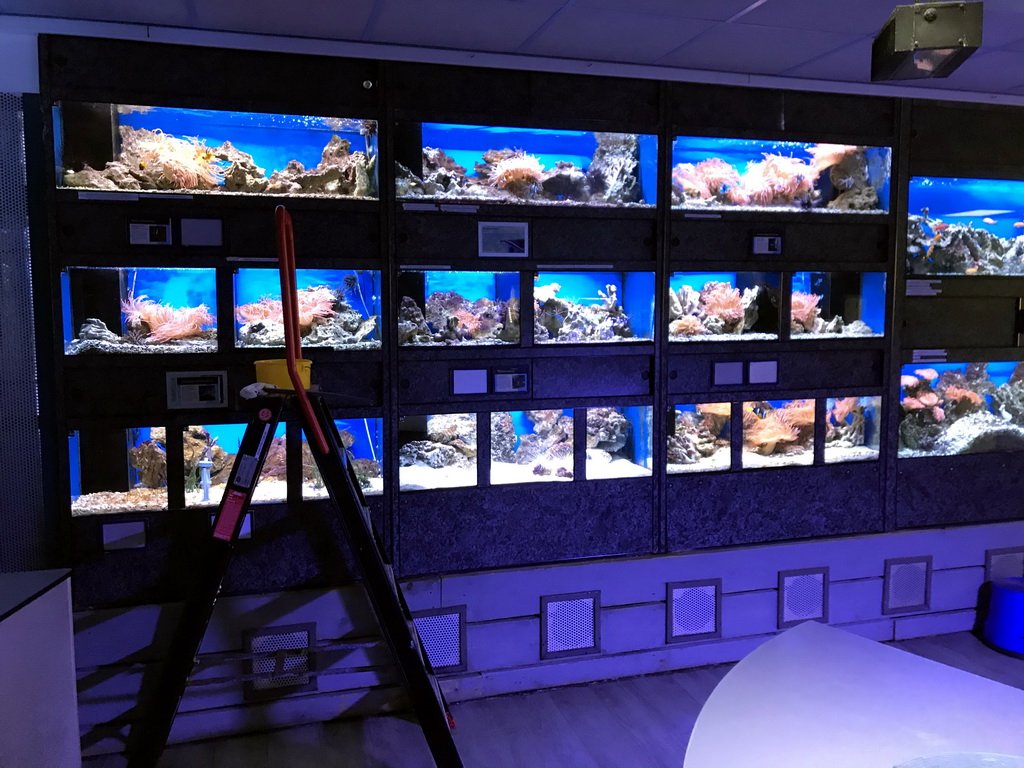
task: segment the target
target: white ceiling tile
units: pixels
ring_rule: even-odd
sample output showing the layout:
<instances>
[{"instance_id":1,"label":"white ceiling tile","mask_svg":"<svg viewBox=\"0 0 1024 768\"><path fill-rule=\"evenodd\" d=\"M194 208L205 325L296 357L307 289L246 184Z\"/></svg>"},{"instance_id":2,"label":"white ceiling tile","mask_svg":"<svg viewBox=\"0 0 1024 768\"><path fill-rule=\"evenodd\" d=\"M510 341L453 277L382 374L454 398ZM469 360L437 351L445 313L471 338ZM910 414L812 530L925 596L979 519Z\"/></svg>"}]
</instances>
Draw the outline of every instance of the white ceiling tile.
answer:
<instances>
[{"instance_id":1,"label":"white ceiling tile","mask_svg":"<svg viewBox=\"0 0 1024 768\"><path fill-rule=\"evenodd\" d=\"M984 16L982 40L982 50L989 48L997 48L1005 46L1015 50L1024 50L1024 3L1018 3L1018 12L995 11L991 10L986 2Z\"/></svg>"},{"instance_id":2,"label":"white ceiling tile","mask_svg":"<svg viewBox=\"0 0 1024 768\"><path fill-rule=\"evenodd\" d=\"M378 14L364 36L364 41L431 46L444 48L506 52L515 51L531 34L551 18L564 4L565 0L436 0L430 2L417 2L413 0L380 0Z\"/></svg>"},{"instance_id":3,"label":"white ceiling tile","mask_svg":"<svg viewBox=\"0 0 1024 768\"><path fill-rule=\"evenodd\" d=\"M714 25L711 21L647 15L618 11L585 10L570 6L518 51L527 54L638 63L650 63Z\"/></svg>"},{"instance_id":4,"label":"white ceiling tile","mask_svg":"<svg viewBox=\"0 0 1024 768\"><path fill-rule=\"evenodd\" d=\"M347 40L359 39L373 10L374 0L349 0L341 4L335 0L294 0L288 3L277 0L234 0L230 2L205 2L201 0L187 0L190 4L194 2L199 27L209 29Z\"/></svg>"},{"instance_id":5,"label":"white ceiling tile","mask_svg":"<svg viewBox=\"0 0 1024 768\"><path fill-rule=\"evenodd\" d=\"M846 46L801 63L783 73L787 76L805 78L854 82L866 82L870 81L872 38L866 36Z\"/></svg>"},{"instance_id":6,"label":"white ceiling tile","mask_svg":"<svg viewBox=\"0 0 1024 768\"><path fill-rule=\"evenodd\" d=\"M134 23L180 26L192 26L193 22L189 12L190 0L169 0L157 3L139 2L135 0L0 0L0 10L6 13L95 21Z\"/></svg>"},{"instance_id":7,"label":"white ceiling tile","mask_svg":"<svg viewBox=\"0 0 1024 768\"><path fill-rule=\"evenodd\" d=\"M687 0L683 3L678 0L630 0L627 4L621 0L576 0L574 8L590 11L595 10L609 10L665 16L724 21L753 4L757 0Z\"/></svg>"},{"instance_id":8,"label":"white ceiling tile","mask_svg":"<svg viewBox=\"0 0 1024 768\"><path fill-rule=\"evenodd\" d=\"M764 4L741 17L744 24L757 24L767 26L827 32L870 34L877 33L890 15L897 2L892 0L768 0Z\"/></svg>"},{"instance_id":9,"label":"white ceiling tile","mask_svg":"<svg viewBox=\"0 0 1024 768\"><path fill-rule=\"evenodd\" d=\"M823 32L813 34L789 29L732 23L720 24L655 63L662 65L699 69L758 74L778 74L809 60L859 39L857 35Z\"/></svg>"}]
</instances>

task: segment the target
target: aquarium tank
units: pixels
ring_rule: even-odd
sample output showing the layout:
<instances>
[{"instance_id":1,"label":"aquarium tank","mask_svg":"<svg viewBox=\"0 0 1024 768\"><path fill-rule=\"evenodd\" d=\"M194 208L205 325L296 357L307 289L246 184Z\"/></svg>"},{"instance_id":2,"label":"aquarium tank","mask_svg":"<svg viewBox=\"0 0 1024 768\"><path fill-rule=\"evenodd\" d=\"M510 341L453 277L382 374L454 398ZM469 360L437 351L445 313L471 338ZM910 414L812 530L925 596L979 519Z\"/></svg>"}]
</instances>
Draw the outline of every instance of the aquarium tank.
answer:
<instances>
[{"instance_id":1,"label":"aquarium tank","mask_svg":"<svg viewBox=\"0 0 1024 768\"><path fill-rule=\"evenodd\" d=\"M951 363L903 366L901 373L901 407L898 456L902 458L1024 450L1024 362L998 362Z\"/></svg>"},{"instance_id":2,"label":"aquarium tank","mask_svg":"<svg viewBox=\"0 0 1024 768\"><path fill-rule=\"evenodd\" d=\"M908 199L907 270L909 275L1024 275L1024 180L1010 180L937 177L912 177L909 184Z\"/></svg>"},{"instance_id":3,"label":"aquarium tank","mask_svg":"<svg viewBox=\"0 0 1024 768\"><path fill-rule=\"evenodd\" d=\"M779 300L781 279L779 273L751 272L676 272L670 276L669 307L669 340L677 342L700 341L777 340L779 336Z\"/></svg>"},{"instance_id":4,"label":"aquarium tank","mask_svg":"<svg viewBox=\"0 0 1024 768\"><path fill-rule=\"evenodd\" d=\"M384 484L382 470L383 420L378 418L335 419L334 424L341 442L347 450L358 482L364 496L382 495ZM307 499L327 498L328 494L304 430L302 434L302 457L303 475L302 498Z\"/></svg>"},{"instance_id":5,"label":"aquarium tank","mask_svg":"<svg viewBox=\"0 0 1024 768\"><path fill-rule=\"evenodd\" d=\"M377 198L377 124L374 120L99 103L63 102L54 107L53 114L57 187L91 190L201 194L211 193L366 198Z\"/></svg>"},{"instance_id":6,"label":"aquarium tank","mask_svg":"<svg viewBox=\"0 0 1024 768\"><path fill-rule=\"evenodd\" d=\"M889 208L891 148L821 143L685 136L677 136L673 142L671 186L673 208L704 210L726 209L743 210L798 211L813 213L842 213L885 214Z\"/></svg>"},{"instance_id":7,"label":"aquarium tank","mask_svg":"<svg viewBox=\"0 0 1024 768\"><path fill-rule=\"evenodd\" d=\"M379 349L381 345L379 323L381 296L381 272L373 270L331 269L296 269L296 302L301 346L353 350ZM242 268L237 270L234 280L236 348L284 347L284 324L279 271L274 269Z\"/></svg>"},{"instance_id":8,"label":"aquarium tank","mask_svg":"<svg viewBox=\"0 0 1024 768\"><path fill-rule=\"evenodd\" d=\"M878 459L880 450L881 396L862 397L830 398L826 400L826 417L824 455L825 464Z\"/></svg>"},{"instance_id":9,"label":"aquarium tank","mask_svg":"<svg viewBox=\"0 0 1024 768\"><path fill-rule=\"evenodd\" d=\"M103 268L73 267L61 273L61 288L65 353L69 355L90 354L161 354L217 352L215 269L209 268Z\"/></svg>"},{"instance_id":10,"label":"aquarium tank","mask_svg":"<svg viewBox=\"0 0 1024 768\"><path fill-rule=\"evenodd\" d=\"M420 134L421 158L410 155L396 166L396 195L401 199L459 200L472 202L580 206L651 207L657 204L657 139L656 135L431 123L400 126L400 134Z\"/></svg>"},{"instance_id":11,"label":"aquarium tank","mask_svg":"<svg viewBox=\"0 0 1024 768\"><path fill-rule=\"evenodd\" d=\"M473 413L445 414L401 417L399 424L399 468L400 490L404 491L471 486L477 485L477 415Z\"/></svg>"},{"instance_id":12,"label":"aquarium tank","mask_svg":"<svg viewBox=\"0 0 1024 768\"><path fill-rule=\"evenodd\" d=\"M166 430L162 427L142 427L103 431L72 432L69 437L69 455L71 506L73 516L149 510L167 510Z\"/></svg>"},{"instance_id":13,"label":"aquarium tank","mask_svg":"<svg viewBox=\"0 0 1024 768\"><path fill-rule=\"evenodd\" d=\"M813 451L815 416L815 401L808 399L743 402L743 441L742 468L758 468L813 464Z\"/></svg>"},{"instance_id":14,"label":"aquarium tank","mask_svg":"<svg viewBox=\"0 0 1024 768\"><path fill-rule=\"evenodd\" d=\"M487 345L518 343L520 339L519 272L454 271L438 270L403 270L398 277L400 304L398 315L399 343L404 346Z\"/></svg>"},{"instance_id":15,"label":"aquarium tank","mask_svg":"<svg viewBox=\"0 0 1024 768\"><path fill-rule=\"evenodd\" d=\"M207 425L191 425L182 429L186 507L218 506L221 500L246 428L247 424L211 424ZM255 485L252 503L285 501L287 497L287 474L286 425L282 421L276 429L263 467Z\"/></svg>"},{"instance_id":16,"label":"aquarium tank","mask_svg":"<svg viewBox=\"0 0 1024 768\"><path fill-rule=\"evenodd\" d=\"M651 406L623 406L619 407L599 407L586 409L586 478L590 480L650 476L652 472L652 410Z\"/></svg>"},{"instance_id":17,"label":"aquarium tank","mask_svg":"<svg viewBox=\"0 0 1024 768\"><path fill-rule=\"evenodd\" d=\"M818 272L802 271L793 274L791 284L791 312L790 335L793 339L876 337L884 336L885 321L886 273L832 272Z\"/></svg>"},{"instance_id":18,"label":"aquarium tank","mask_svg":"<svg viewBox=\"0 0 1024 768\"><path fill-rule=\"evenodd\" d=\"M570 343L600 343L653 340L655 277L654 272L537 272L534 279L534 341L539 344Z\"/></svg>"},{"instance_id":19,"label":"aquarium tank","mask_svg":"<svg viewBox=\"0 0 1024 768\"><path fill-rule=\"evenodd\" d=\"M731 469L731 420L732 404L728 402L711 403L677 404L674 409L674 421L667 438L667 470L669 474L725 470Z\"/></svg>"},{"instance_id":20,"label":"aquarium tank","mask_svg":"<svg viewBox=\"0 0 1024 768\"><path fill-rule=\"evenodd\" d=\"M491 456L490 481L492 485L526 482L549 481L571 481L574 477L573 437L574 433L573 411L569 409L549 409L543 410L491 412L490 416L491 432Z\"/></svg>"}]
</instances>

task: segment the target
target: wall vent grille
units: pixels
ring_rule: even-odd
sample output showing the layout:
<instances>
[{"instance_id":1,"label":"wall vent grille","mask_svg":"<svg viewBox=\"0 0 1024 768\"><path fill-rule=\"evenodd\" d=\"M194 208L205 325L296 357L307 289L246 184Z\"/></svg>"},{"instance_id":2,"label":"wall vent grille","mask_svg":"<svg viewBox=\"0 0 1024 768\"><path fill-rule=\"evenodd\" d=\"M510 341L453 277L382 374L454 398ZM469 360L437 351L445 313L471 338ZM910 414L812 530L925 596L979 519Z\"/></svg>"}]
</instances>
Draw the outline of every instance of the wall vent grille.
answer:
<instances>
[{"instance_id":1,"label":"wall vent grille","mask_svg":"<svg viewBox=\"0 0 1024 768\"><path fill-rule=\"evenodd\" d=\"M247 660L245 674L248 679L245 684L247 699L277 697L292 693L317 690L315 660L316 638L315 624L309 623L261 628L247 633L245 647L248 654L255 657Z\"/></svg>"},{"instance_id":2,"label":"wall vent grille","mask_svg":"<svg viewBox=\"0 0 1024 768\"><path fill-rule=\"evenodd\" d=\"M464 671L467 667L465 639L466 606L456 606L417 612L413 614L417 631L432 668L437 672L451 672Z\"/></svg>"},{"instance_id":3,"label":"wall vent grille","mask_svg":"<svg viewBox=\"0 0 1024 768\"><path fill-rule=\"evenodd\" d=\"M716 638L721 636L721 579L667 583L667 607L667 618L666 639L668 643Z\"/></svg>"},{"instance_id":4,"label":"wall vent grille","mask_svg":"<svg viewBox=\"0 0 1024 768\"><path fill-rule=\"evenodd\" d=\"M779 571L778 576L778 628L783 629L808 620L828 621L828 594L829 576L828 567Z\"/></svg>"},{"instance_id":5,"label":"wall vent grille","mask_svg":"<svg viewBox=\"0 0 1024 768\"><path fill-rule=\"evenodd\" d=\"M1010 547L986 550L985 571L985 581L991 581L1013 577L1024 577L1024 547Z\"/></svg>"},{"instance_id":6,"label":"wall vent grille","mask_svg":"<svg viewBox=\"0 0 1024 768\"><path fill-rule=\"evenodd\" d=\"M600 611L600 591L541 596L541 658L546 659L600 652L600 644L598 616Z\"/></svg>"},{"instance_id":7,"label":"wall vent grille","mask_svg":"<svg viewBox=\"0 0 1024 768\"><path fill-rule=\"evenodd\" d=\"M932 564L932 556L922 556L887 559L885 562L882 615L928 610L930 603Z\"/></svg>"}]
</instances>

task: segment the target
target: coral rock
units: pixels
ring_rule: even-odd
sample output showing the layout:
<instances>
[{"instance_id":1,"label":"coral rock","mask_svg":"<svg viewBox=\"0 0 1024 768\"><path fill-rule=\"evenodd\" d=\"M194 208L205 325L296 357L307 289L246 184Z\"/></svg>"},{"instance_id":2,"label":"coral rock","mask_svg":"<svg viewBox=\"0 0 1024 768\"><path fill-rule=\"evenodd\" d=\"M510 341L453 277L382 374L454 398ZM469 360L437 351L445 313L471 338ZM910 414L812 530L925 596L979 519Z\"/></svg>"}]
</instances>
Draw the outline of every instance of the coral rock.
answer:
<instances>
[{"instance_id":1,"label":"coral rock","mask_svg":"<svg viewBox=\"0 0 1024 768\"><path fill-rule=\"evenodd\" d=\"M621 412L614 408L587 408L587 447L608 451L613 453L620 450L625 446L631 427L630 423Z\"/></svg>"},{"instance_id":2,"label":"coral rock","mask_svg":"<svg viewBox=\"0 0 1024 768\"><path fill-rule=\"evenodd\" d=\"M455 448L449 445L428 441L412 441L402 446L399 451L399 466L425 465L437 469L459 463L460 454Z\"/></svg>"}]
</instances>

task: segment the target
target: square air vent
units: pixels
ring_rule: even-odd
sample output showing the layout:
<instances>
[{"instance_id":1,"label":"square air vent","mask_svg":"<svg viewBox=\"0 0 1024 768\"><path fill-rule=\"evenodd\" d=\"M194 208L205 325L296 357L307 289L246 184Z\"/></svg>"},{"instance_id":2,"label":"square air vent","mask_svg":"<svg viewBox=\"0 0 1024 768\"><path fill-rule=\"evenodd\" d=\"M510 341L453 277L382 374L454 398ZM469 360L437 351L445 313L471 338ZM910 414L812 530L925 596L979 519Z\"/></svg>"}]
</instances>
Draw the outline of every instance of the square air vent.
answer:
<instances>
[{"instance_id":1,"label":"square air vent","mask_svg":"<svg viewBox=\"0 0 1024 768\"><path fill-rule=\"evenodd\" d=\"M600 652L600 640L598 616L600 609L600 591L541 596L541 659L549 659Z\"/></svg>"},{"instance_id":2,"label":"square air vent","mask_svg":"<svg viewBox=\"0 0 1024 768\"><path fill-rule=\"evenodd\" d=\"M778 598L777 617L779 629L784 629L809 620L828 621L828 599L829 571L827 567L779 571L778 576Z\"/></svg>"},{"instance_id":3,"label":"square air vent","mask_svg":"<svg viewBox=\"0 0 1024 768\"><path fill-rule=\"evenodd\" d=\"M316 632L314 623L259 628L245 634L245 650L249 657L245 664L245 699L275 698L293 693L317 690L316 667L315 662Z\"/></svg>"},{"instance_id":4,"label":"square air vent","mask_svg":"<svg viewBox=\"0 0 1024 768\"><path fill-rule=\"evenodd\" d=\"M667 583L666 600L666 642L670 643L709 639L721 637L721 579L703 580Z\"/></svg>"},{"instance_id":5,"label":"square air vent","mask_svg":"<svg viewBox=\"0 0 1024 768\"><path fill-rule=\"evenodd\" d=\"M465 635L466 615L466 605L414 612L413 617L415 625L431 666L435 672L453 672L466 671L467 665Z\"/></svg>"},{"instance_id":6,"label":"square air vent","mask_svg":"<svg viewBox=\"0 0 1024 768\"><path fill-rule=\"evenodd\" d=\"M884 569L883 602L882 615L929 610L930 598L932 567L932 556L922 556L886 559Z\"/></svg>"},{"instance_id":7,"label":"square air vent","mask_svg":"<svg viewBox=\"0 0 1024 768\"><path fill-rule=\"evenodd\" d=\"M1010 547L1006 548L990 549L986 550L985 571L985 581L991 581L1013 577L1024 577L1024 547Z\"/></svg>"}]
</instances>

